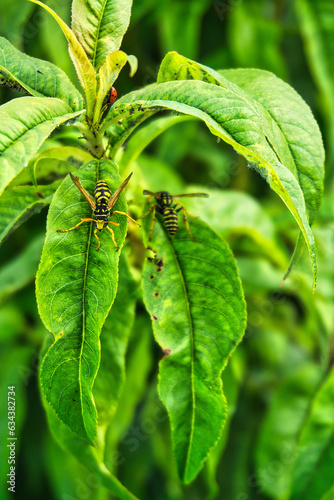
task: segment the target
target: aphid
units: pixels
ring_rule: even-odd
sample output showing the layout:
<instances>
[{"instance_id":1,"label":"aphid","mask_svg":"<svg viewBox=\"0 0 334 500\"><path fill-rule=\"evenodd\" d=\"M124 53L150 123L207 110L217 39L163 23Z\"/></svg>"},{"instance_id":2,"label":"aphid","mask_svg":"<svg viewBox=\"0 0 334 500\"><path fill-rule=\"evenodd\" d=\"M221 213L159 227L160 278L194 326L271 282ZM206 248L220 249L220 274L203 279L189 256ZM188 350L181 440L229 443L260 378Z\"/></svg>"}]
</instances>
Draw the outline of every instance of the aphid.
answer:
<instances>
[{"instance_id":1,"label":"aphid","mask_svg":"<svg viewBox=\"0 0 334 500\"><path fill-rule=\"evenodd\" d=\"M117 250L119 248L115 240L114 233L112 229L108 225L108 223L119 227L119 223L108 220L112 215L116 213L124 215L140 226L140 224L133 219L127 214L123 212L115 210L111 211L121 192L125 187L129 181L132 175L132 173L128 176L118 189L112 194L108 185L105 181L101 180L96 183L94 191L95 200L82 185L78 177L75 177L70 173L73 182L83 195L91 207L94 213L93 218L84 218L72 228L65 230L58 229L57 232L66 232L71 231L80 226L84 222L93 222L95 226L94 235L98 242L98 247L95 249L98 251L101 245L97 232L107 228L111 234L113 242Z\"/></svg>"},{"instance_id":2,"label":"aphid","mask_svg":"<svg viewBox=\"0 0 334 500\"><path fill-rule=\"evenodd\" d=\"M110 94L109 102L112 104L116 101L117 97L117 92L115 88L116 87L111 87Z\"/></svg>"},{"instance_id":3,"label":"aphid","mask_svg":"<svg viewBox=\"0 0 334 500\"><path fill-rule=\"evenodd\" d=\"M156 201L140 219L146 217L152 209L153 213L152 223L149 235L149 240L150 242L156 217L156 211L163 215L165 226L168 233L172 236L176 233L179 227L178 220L178 212L182 210L184 222L189 235L193 238L188 224L187 214L193 217L180 202L175 199L181 197L208 197L208 194L204 193L192 193L173 195L165 191L155 192L155 193L144 189L143 194L149 196L148 203L153 196Z\"/></svg>"}]
</instances>

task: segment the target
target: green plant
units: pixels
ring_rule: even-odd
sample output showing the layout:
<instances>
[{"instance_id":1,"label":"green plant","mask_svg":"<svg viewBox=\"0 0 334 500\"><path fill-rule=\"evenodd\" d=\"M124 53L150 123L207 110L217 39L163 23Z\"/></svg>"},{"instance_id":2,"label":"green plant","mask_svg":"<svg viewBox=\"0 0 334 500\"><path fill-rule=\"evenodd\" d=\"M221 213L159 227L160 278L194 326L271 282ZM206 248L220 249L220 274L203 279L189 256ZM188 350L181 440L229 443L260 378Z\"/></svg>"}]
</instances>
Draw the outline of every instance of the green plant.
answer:
<instances>
[{"instance_id":1,"label":"green plant","mask_svg":"<svg viewBox=\"0 0 334 500\"><path fill-rule=\"evenodd\" d=\"M290 86L267 71L245 69L216 71L173 52L167 54L161 64L156 83L124 95L109 108L106 104L111 87L128 61L133 75L137 61L118 49L130 20L131 1L91 2L93 14L82 0L73 0L71 29L49 8L34 0L47 10L59 24L69 44L69 49L84 95L79 92L60 69L47 62L32 58L18 51L5 38L1 39L0 67L2 84L30 95L9 101L0 108L1 124L1 232L3 241L29 217L49 204L46 236L36 282L36 294L40 317L53 338L48 338L42 351L40 373L41 391L50 426L58 440L82 462L97 473L103 485L120 498L135 498L105 467L103 454L125 379L125 355L130 328L134 320L136 299L142 298L151 318L155 337L165 354L160 364L159 395L167 410L171 426L174 454L180 479L187 484L196 477L208 455L220 438L227 411L220 374L243 336L246 324L245 303L235 260L227 244L205 221L189 218L192 240L183 224L172 239L159 216L154 226L152 241L148 241L151 217L143 218L142 229L131 228L126 250L117 252L107 231L101 233L101 248L97 253L91 224L64 235L56 231L76 225L81 219L91 217L90 207L69 177L44 184L53 175L61 177L79 167L78 176L91 195L96 181L103 179L115 191L133 167L134 161L149 143L168 128L186 120L202 120L211 132L245 158L248 166L260 174L283 201L297 222L301 233L289 269L296 262L305 241L311 260L314 291L317 273L314 238L311 228L322 199L324 154L320 132L308 106ZM154 189L135 169L129 185L132 213L136 219L143 211L142 189ZM61 124L71 125L70 144L48 145L49 135ZM114 216L119 225L114 231L117 244L123 246L127 230L126 219ZM198 199L193 206L197 214L204 219L211 203ZM123 192L114 206L117 211L127 212L125 196ZM136 274L143 265L141 293L129 268ZM271 257L281 263L284 258L278 252Z\"/></svg>"}]
</instances>

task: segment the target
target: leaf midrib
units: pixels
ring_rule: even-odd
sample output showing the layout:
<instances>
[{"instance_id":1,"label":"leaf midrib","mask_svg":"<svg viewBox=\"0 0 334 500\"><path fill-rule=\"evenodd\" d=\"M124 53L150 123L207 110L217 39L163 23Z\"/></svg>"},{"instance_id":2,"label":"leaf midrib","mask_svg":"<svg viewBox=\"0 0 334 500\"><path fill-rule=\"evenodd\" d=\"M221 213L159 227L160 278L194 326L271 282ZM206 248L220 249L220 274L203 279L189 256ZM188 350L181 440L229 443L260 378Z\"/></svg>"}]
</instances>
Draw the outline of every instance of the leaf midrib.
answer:
<instances>
[{"instance_id":1,"label":"leaf midrib","mask_svg":"<svg viewBox=\"0 0 334 500\"><path fill-rule=\"evenodd\" d=\"M94 48L92 60L92 64L95 69L96 56L97 50L97 49L99 42L100 39L99 36L101 29L102 20L106 7L107 0L104 0L104 4L102 5L102 9L100 19L99 17L98 25L96 31L96 35L94 43Z\"/></svg>"},{"instance_id":2,"label":"leaf midrib","mask_svg":"<svg viewBox=\"0 0 334 500\"><path fill-rule=\"evenodd\" d=\"M191 332L191 388L192 406L191 427L191 431L188 449L187 452L187 460L186 460L184 477L186 477L186 471L188 468L190 457L190 451L192 447L194 432L195 410L195 402L194 379L194 351L195 353L194 344L194 331L189 302L187 299L188 295L186 284L183 275L179 261L177 253L171 242L170 246L173 256L177 265L177 268L181 278L182 287L186 298L187 313L188 315Z\"/></svg>"},{"instance_id":3,"label":"leaf midrib","mask_svg":"<svg viewBox=\"0 0 334 500\"><path fill-rule=\"evenodd\" d=\"M83 412L83 394L81 377L82 371L83 347L84 349L86 330L86 313L85 306L86 290L88 271L90 250L92 234L93 223L90 221L90 228L87 242L86 253L86 258L84 274L83 281L82 304L82 339L80 352L79 363L79 375L78 373L80 392L80 402L82 414L82 418L83 424L86 430L85 420ZM99 169L97 169L97 178L96 183L99 179L99 174L98 176Z\"/></svg>"}]
</instances>

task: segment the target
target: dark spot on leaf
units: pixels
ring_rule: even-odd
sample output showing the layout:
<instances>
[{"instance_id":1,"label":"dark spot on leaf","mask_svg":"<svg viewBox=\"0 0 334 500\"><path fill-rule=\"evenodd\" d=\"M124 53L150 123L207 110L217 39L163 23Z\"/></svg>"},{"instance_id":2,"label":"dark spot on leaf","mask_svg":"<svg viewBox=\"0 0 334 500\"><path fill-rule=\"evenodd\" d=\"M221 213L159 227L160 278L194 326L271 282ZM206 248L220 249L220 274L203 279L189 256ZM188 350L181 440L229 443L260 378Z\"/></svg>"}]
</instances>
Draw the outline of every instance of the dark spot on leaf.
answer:
<instances>
[{"instance_id":1,"label":"dark spot on leaf","mask_svg":"<svg viewBox=\"0 0 334 500\"><path fill-rule=\"evenodd\" d=\"M43 194L39 191L36 191L36 194L39 198L44 199L45 198Z\"/></svg>"},{"instance_id":2,"label":"dark spot on leaf","mask_svg":"<svg viewBox=\"0 0 334 500\"><path fill-rule=\"evenodd\" d=\"M43 73L39 70L37 70L38 73L43 75Z\"/></svg>"},{"instance_id":3,"label":"dark spot on leaf","mask_svg":"<svg viewBox=\"0 0 334 500\"><path fill-rule=\"evenodd\" d=\"M153 258L149 257L147 257L147 260L150 262L154 261L153 260Z\"/></svg>"},{"instance_id":4,"label":"dark spot on leaf","mask_svg":"<svg viewBox=\"0 0 334 500\"><path fill-rule=\"evenodd\" d=\"M163 358L169 355L170 355L171 351L170 349L163 349L163 356L162 356Z\"/></svg>"},{"instance_id":5,"label":"dark spot on leaf","mask_svg":"<svg viewBox=\"0 0 334 500\"><path fill-rule=\"evenodd\" d=\"M159 292L155 292L154 296L155 294L155 297L157 297L161 294Z\"/></svg>"},{"instance_id":6,"label":"dark spot on leaf","mask_svg":"<svg viewBox=\"0 0 334 500\"><path fill-rule=\"evenodd\" d=\"M131 107L129 114L130 112L130 116L131 115L136 111L132 108Z\"/></svg>"},{"instance_id":7,"label":"dark spot on leaf","mask_svg":"<svg viewBox=\"0 0 334 500\"><path fill-rule=\"evenodd\" d=\"M152 275L151 274L150 279L154 279L154 275Z\"/></svg>"},{"instance_id":8,"label":"dark spot on leaf","mask_svg":"<svg viewBox=\"0 0 334 500\"><path fill-rule=\"evenodd\" d=\"M119 126L122 125L122 121L124 120L119 120L117 123Z\"/></svg>"},{"instance_id":9,"label":"dark spot on leaf","mask_svg":"<svg viewBox=\"0 0 334 500\"><path fill-rule=\"evenodd\" d=\"M163 262L163 258L162 258L158 260L156 264L158 267L163 267L164 263Z\"/></svg>"},{"instance_id":10,"label":"dark spot on leaf","mask_svg":"<svg viewBox=\"0 0 334 500\"><path fill-rule=\"evenodd\" d=\"M158 319L155 315L152 315L152 319L155 321Z\"/></svg>"},{"instance_id":11,"label":"dark spot on leaf","mask_svg":"<svg viewBox=\"0 0 334 500\"><path fill-rule=\"evenodd\" d=\"M233 340L231 341L232 345L236 345L236 342Z\"/></svg>"},{"instance_id":12,"label":"dark spot on leaf","mask_svg":"<svg viewBox=\"0 0 334 500\"><path fill-rule=\"evenodd\" d=\"M157 272L159 272L159 274L162 270L162 269L160 266L158 269L157 267Z\"/></svg>"},{"instance_id":13,"label":"dark spot on leaf","mask_svg":"<svg viewBox=\"0 0 334 500\"><path fill-rule=\"evenodd\" d=\"M73 399L71 400L75 402L76 400L77 399Z\"/></svg>"}]
</instances>

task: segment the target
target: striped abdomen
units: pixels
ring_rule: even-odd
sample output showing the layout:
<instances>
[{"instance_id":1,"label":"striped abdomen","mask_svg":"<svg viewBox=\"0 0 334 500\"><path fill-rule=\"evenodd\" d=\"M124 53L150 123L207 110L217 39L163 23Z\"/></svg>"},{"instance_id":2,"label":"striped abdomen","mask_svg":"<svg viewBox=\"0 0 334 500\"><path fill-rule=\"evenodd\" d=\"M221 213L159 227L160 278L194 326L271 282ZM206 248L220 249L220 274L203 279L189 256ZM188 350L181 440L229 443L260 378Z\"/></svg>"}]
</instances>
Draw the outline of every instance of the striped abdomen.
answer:
<instances>
[{"instance_id":1,"label":"striped abdomen","mask_svg":"<svg viewBox=\"0 0 334 500\"><path fill-rule=\"evenodd\" d=\"M94 191L94 195L96 199L96 204L98 205L102 204L104 205L108 205L108 203L111 197L111 193L110 189L108 185L105 181L101 180L96 183Z\"/></svg>"},{"instance_id":2,"label":"striped abdomen","mask_svg":"<svg viewBox=\"0 0 334 500\"><path fill-rule=\"evenodd\" d=\"M170 235L174 235L178 229L178 217L177 213L174 208L169 207L165 207L163 210L163 214L165 225L167 230Z\"/></svg>"}]
</instances>

